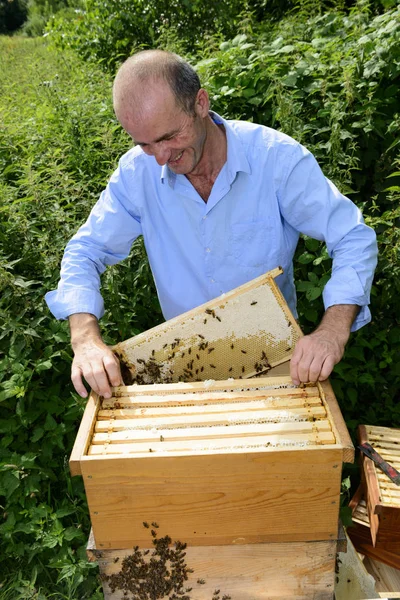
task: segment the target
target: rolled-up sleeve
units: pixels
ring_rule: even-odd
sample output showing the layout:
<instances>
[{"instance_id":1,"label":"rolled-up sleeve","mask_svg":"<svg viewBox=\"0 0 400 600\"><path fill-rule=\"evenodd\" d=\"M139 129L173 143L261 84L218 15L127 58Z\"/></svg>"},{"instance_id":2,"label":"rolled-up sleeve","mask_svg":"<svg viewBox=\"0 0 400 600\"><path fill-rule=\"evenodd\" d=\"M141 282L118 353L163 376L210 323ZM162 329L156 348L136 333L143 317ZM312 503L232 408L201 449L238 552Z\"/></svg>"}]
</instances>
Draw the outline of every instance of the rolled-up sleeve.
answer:
<instances>
[{"instance_id":1,"label":"rolled-up sleeve","mask_svg":"<svg viewBox=\"0 0 400 600\"><path fill-rule=\"evenodd\" d=\"M290 160L286 160L286 173L279 191L279 200L282 214L292 227L298 231L326 243L328 252L333 261L331 278L327 283L323 292L323 298L325 309L333 305L344 304L352 304L360 306L360 310L351 330L355 331L371 320L371 315L368 307L373 276L377 261L377 246L375 232L365 224L361 213L354 203L340 193L336 186L325 177L312 154L300 145L295 145Z\"/></svg>"},{"instance_id":2,"label":"rolled-up sleeve","mask_svg":"<svg viewBox=\"0 0 400 600\"><path fill-rule=\"evenodd\" d=\"M66 246L61 266L61 278L57 289L47 293L45 299L53 315L59 319L64 319L75 313L90 313L99 318L104 314L104 305L100 290L100 276L108 265L116 264L128 256L133 242L142 233L141 226L140 212L132 200L132 192L126 182L122 168L119 166L112 176L108 184L90 214L86 222L78 231Z\"/></svg>"}]
</instances>

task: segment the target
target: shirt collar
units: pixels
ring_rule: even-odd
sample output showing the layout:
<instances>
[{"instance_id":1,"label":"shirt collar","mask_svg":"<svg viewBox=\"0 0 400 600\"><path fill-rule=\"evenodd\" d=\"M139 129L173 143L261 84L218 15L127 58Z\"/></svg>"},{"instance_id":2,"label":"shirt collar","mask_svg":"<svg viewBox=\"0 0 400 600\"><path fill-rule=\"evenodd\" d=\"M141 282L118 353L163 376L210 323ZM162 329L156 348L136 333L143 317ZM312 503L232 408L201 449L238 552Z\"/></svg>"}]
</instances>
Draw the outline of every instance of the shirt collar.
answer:
<instances>
[{"instance_id":1,"label":"shirt collar","mask_svg":"<svg viewBox=\"0 0 400 600\"><path fill-rule=\"evenodd\" d=\"M250 174L251 172L251 168L245 153L240 139L236 132L230 123L213 111L210 111L209 114L213 121L218 125L223 124L226 132L227 140L227 169L231 180L233 181L237 173L241 171ZM162 184L167 180L171 188L174 188L177 176L166 164L161 167L161 172L160 179Z\"/></svg>"}]
</instances>

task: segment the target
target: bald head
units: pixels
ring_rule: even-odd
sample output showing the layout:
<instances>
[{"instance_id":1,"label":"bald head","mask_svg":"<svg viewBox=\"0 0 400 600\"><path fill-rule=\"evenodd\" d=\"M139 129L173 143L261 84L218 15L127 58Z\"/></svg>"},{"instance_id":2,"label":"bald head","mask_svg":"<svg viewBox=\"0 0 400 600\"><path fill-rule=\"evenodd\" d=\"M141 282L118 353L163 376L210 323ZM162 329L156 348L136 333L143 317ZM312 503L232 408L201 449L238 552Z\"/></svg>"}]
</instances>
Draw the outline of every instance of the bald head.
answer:
<instances>
[{"instance_id":1,"label":"bald head","mask_svg":"<svg viewBox=\"0 0 400 600\"><path fill-rule=\"evenodd\" d=\"M120 121L124 120L124 115L132 115L134 111L140 111L149 90L159 86L161 90L166 84L171 91L178 107L188 114L193 115L196 97L200 87L200 81L197 74L191 66L180 57L174 53L158 50L146 50L135 54L124 62L117 73L113 88L113 95L114 109L117 117Z\"/></svg>"}]
</instances>

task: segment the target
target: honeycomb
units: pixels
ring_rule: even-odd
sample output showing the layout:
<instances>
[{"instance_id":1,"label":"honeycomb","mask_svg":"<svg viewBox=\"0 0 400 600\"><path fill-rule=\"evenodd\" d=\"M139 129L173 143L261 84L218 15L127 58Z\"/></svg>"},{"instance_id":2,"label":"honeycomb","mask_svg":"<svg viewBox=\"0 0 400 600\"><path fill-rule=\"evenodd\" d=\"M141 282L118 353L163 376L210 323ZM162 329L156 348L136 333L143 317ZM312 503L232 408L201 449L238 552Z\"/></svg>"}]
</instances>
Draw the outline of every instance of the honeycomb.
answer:
<instances>
[{"instance_id":1,"label":"honeycomb","mask_svg":"<svg viewBox=\"0 0 400 600\"><path fill-rule=\"evenodd\" d=\"M273 278L283 272L280 267L230 292L115 346L114 351L120 360L124 382L143 384L201 381L209 379L247 378L266 374L271 368L289 360L295 345L302 333Z\"/></svg>"}]
</instances>

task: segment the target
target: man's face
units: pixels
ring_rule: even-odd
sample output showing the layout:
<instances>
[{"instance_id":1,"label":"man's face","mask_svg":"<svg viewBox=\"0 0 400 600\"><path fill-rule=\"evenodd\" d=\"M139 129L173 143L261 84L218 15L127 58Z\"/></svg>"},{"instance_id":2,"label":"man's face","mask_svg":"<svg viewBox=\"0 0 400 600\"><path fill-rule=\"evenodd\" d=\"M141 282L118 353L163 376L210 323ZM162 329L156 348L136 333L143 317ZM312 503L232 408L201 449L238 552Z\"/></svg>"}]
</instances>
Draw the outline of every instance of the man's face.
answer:
<instances>
[{"instance_id":1,"label":"man's face","mask_svg":"<svg viewBox=\"0 0 400 600\"><path fill-rule=\"evenodd\" d=\"M177 105L172 92L167 84L163 82L158 83L146 88L146 93L141 94L133 115L129 114L120 119L123 126L137 145L140 145L146 154L154 157L159 165L167 165L174 173L187 175L193 173L202 159L206 135L205 115L208 115L208 102L206 107L201 91L199 98L200 102L196 101L194 114L190 115L186 113Z\"/></svg>"}]
</instances>

